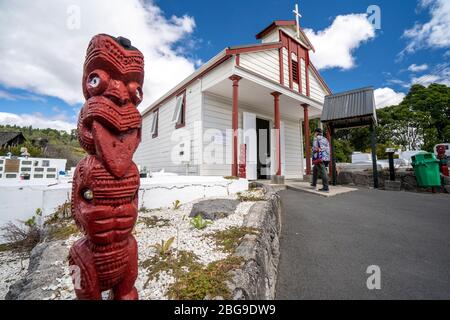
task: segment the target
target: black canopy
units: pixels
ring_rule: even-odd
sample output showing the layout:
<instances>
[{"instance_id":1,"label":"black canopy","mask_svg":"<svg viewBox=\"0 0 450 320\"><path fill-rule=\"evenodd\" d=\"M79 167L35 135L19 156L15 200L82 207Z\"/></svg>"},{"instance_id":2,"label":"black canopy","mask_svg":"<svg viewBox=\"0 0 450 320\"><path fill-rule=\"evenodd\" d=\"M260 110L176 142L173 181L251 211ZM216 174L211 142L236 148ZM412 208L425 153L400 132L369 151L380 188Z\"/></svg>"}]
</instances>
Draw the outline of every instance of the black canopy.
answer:
<instances>
[{"instance_id":1,"label":"black canopy","mask_svg":"<svg viewBox=\"0 0 450 320\"><path fill-rule=\"evenodd\" d=\"M329 122L335 129L344 128L349 128L377 124L376 111L374 96L373 87L364 87L366 88L357 89L336 94L328 95L326 96L322 113L321 121L328 124Z\"/></svg>"},{"instance_id":2,"label":"black canopy","mask_svg":"<svg viewBox=\"0 0 450 320\"><path fill-rule=\"evenodd\" d=\"M366 88L357 89L336 94L326 95L321 120L324 123L330 128L331 132L332 166L333 170L332 174L334 186L336 183L337 177L334 153L334 145L333 138L335 130L367 126L371 126L371 139L372 155L373 171L374 187L378 189L378 178L376 154L376 141L375 126L377 125L376 108L373 87L364 87Z\"/></svg>"}]
</instances>

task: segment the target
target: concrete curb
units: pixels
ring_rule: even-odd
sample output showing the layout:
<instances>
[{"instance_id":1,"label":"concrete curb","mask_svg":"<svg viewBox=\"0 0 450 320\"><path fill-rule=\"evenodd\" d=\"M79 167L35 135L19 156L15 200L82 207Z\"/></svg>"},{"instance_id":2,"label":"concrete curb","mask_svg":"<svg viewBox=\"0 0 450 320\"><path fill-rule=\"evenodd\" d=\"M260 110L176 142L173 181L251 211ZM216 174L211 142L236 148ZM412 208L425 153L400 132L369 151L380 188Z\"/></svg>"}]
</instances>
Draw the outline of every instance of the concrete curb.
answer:
<instances>
[{"instance_id":1,"label":"concrete curb","mask_svg":"<svg viewBox=\"0 0 450 320\"><path fill-rule=\"evenodd\" d=\"M279 242L279 238L281 230L281 203L279 195L276 193L281 189L256 183L256 186L265 188L267 199L266 201L259 201L253 205L245 218L243 226L246 227L256 228L260 231L258 235L246 235L236 251L236 255L244 258L245 262L240 268L232 271L232 278L228 285L232 294L233 300L267 300L274 299L280 253Z\"/></svg>"}]
</instances>

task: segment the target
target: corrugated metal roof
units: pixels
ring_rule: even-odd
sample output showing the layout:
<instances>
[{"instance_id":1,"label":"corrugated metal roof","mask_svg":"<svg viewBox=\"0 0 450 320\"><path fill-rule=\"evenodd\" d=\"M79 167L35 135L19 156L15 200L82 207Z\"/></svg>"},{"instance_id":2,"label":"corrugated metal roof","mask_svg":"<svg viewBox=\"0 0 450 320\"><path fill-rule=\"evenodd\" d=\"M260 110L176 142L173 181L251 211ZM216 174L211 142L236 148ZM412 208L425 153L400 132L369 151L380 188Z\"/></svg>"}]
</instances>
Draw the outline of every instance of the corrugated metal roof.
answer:
<instances>
[{"instance_id":1,"label":"corrugated metal roof","mask_svg":"<svg viewBox=\"0 0 450 320\"><path fill-rule=\"evenodd\" d=\"M357 89L336 94L328 95L326 96L322 113L321 122L339 122L339 120L355 119L351 122L353 126L357 126L359 121L361 126L371 122L377 123L373 87L364 87L366 88Z\"/></svg>"}]
</instances>

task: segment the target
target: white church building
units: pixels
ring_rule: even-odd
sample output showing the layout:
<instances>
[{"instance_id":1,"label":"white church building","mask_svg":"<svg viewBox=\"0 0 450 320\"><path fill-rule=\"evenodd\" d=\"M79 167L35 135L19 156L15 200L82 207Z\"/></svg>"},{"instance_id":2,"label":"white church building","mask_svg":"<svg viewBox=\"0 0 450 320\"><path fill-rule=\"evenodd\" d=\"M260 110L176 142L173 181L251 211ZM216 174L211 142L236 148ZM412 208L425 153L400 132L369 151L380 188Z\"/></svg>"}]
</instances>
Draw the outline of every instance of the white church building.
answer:
<instances>
[{"instance_id":1,"label":"white church building","mask_svg":"<svg viewBox=\"0 0 450 320\"><path fill-rule=\"evenodd\" d=\"M303 145L306 120L320 117L325 96L332 93L310 60L309 53L314 47L295 20L277 20L255 36L259 43L243 46L227 47L143 111L142 141L135 155L135 162L143 169L193 175L240 176L250 180L282 177L291 178L302 178L304 173L304 162ZM309 151L305 158L310 158Z\"/></svg>"}]
</instances>

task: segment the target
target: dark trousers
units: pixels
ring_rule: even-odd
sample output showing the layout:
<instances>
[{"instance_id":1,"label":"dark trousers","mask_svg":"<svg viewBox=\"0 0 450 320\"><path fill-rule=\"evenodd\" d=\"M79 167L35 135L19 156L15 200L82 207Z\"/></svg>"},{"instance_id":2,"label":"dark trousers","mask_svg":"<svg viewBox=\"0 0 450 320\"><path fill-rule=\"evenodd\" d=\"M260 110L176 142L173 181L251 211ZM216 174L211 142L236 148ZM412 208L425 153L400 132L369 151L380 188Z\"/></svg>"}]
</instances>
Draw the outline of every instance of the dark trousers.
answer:
<instances>
[{"instance_id":1,"label":"dark trousers","mask_svg":"<svg viewBox=\"0 0 450 320\"><path fill-rule=\"evenodd\" d=\"M324 189L328 189L329 187L328 180L328 176L326 168L328 165L328 161L324 161L324 162L318 164L314 164L313 169L313 174L312 185L316 186L315 185L317 184L318 175L319 171L322 178L323 187Z\"/></svg>"}]
</instances>

